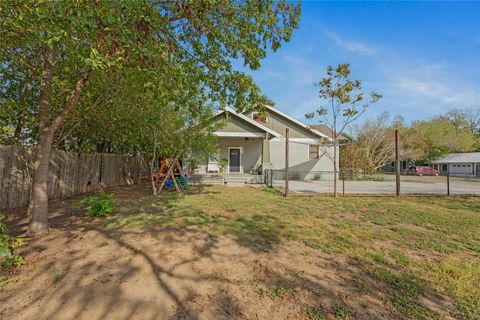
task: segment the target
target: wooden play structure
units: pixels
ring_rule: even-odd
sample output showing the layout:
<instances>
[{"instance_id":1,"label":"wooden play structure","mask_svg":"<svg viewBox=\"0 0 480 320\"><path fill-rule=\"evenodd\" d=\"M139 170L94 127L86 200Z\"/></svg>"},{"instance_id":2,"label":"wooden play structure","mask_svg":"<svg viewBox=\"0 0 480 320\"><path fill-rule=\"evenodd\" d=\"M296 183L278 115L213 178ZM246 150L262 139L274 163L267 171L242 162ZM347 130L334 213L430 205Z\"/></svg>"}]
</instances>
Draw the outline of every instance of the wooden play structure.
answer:
<instances>
[{"instance_id":1,"label":"wooden play structure","mask_svg":"<svg viewBox=\"0 0 480 320\"><path fill-rule=\"evenodd\" d=\"M154 177L155 185L159 194L162 190L166 190L179 192L183 191L188 190L187 180L186 176L182 174L181 166L177 158L172 159L164 159L160 160L160 166Z\"/></svg>"}]
</instances>

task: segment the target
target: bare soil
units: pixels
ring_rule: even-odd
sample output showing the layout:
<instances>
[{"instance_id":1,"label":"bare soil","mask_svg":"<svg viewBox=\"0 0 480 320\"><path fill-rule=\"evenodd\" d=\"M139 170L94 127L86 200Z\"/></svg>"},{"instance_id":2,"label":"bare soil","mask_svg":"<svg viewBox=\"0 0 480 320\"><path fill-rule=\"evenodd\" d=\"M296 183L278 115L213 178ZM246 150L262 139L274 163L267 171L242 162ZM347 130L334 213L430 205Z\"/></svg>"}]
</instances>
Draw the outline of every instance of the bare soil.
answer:
<instances>
[{"instance_id":1,"label":"bare soil","mask_svg":"<svg viewBox=\"0 0 480 320\"><path fill-rule=\"evenodd\" d=\"M51 201L50 211L51 231L41 239L29 239L22 251L27 264L8 277L15 279L0 289L0 319L239 319L331 319L340 318L363 319L397 319L401 316L385 302L382 294L384 284L377 282L364 273L350 258L339 255L331 255L309 248L302 242L294 240L282 243L269 251L241 245L234 236L213 234L199 230L194 226L171 227L160 229L154 228L149 232L136 227L109 228L102 225L101 220L86 216L83 210L76 207L80 197ZM114 189L117 199L129 206L149 194L148 184ZM18 235L25 231L27 221L20 210L9 214L8 226ZM444 300L436 302L433 298L427 302L436 310L451 308ZM364 292L366 286L377 293Z\"/></svg>"}]
</instances>

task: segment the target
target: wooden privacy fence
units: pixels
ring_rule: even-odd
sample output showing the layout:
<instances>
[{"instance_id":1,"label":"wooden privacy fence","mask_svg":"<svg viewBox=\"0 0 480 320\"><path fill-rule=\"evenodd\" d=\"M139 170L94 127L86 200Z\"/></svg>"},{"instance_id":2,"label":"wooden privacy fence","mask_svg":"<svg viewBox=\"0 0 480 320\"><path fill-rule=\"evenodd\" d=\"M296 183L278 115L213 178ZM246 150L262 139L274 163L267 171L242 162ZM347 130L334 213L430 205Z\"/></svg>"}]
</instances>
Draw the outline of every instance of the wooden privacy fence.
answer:
<instances>
[{"instance_id":1,"label":"wooden privacy fence","mask_svg":"<svg viewBox=\"0 0 480 320\"><path fill-rule=\"evenodd\" d=\"M61 198L96 190L101 188L133 184L138 182L142 177L150 175L150 164L148 159L138 156L107 154L82 154L53 150L50 162L48 189L49 198ZM21 207L28 204L31 189L34 157L33 150L24 147L0 145L0 209Z\"/></svg>"}]
</instances>

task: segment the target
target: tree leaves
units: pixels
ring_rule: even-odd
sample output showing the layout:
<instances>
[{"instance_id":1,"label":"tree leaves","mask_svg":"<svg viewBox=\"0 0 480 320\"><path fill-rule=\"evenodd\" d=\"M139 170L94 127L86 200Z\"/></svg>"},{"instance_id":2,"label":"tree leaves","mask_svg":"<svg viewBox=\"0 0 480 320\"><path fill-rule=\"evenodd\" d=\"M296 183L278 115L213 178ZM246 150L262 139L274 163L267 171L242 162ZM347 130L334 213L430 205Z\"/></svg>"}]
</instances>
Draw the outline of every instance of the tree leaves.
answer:
<instances>
[{"instance_id":1,"label":"tree leaves","mask_svg":"<svg viewBox=\"0 0 480 320\"><path fill-rule=\"evenodd\" d=\"M236 59L243 59L244 65L256 70L269 50L277 50L283 42L288 41L298 24L300 9L298 4L282 1L264 1L255 3L232 1L194 1L188 2L162 1L154 3L146 0L117 2L111 1L88 1L66 2L5 0L0 15L0 28L2 35L0 46L0 77L11 80L0 82L9 93L9 101L26 101L21 90L12 79L24 80L26 76L32 78L32 98L28 102L29 108L37 109L40 76L47 52L52 52L51 59L54 66L51 114L53 120L65 111L66 102L80 79L95 69L95 75L84 88L69 116L57 135L58 145L67 147L65 134L73 145L84 142L90 132L93 140L101 135L121 140L121 134L116 134L110 130L124 131L119 119L124 119L125 123L142 114L140 109L158 99L159 110L167 110L189 114L189 122L198 115L204 117L203 111L228 105L244 110L271 103L262 93L251 77L233 69L232 62ZM26 102L21 107L16 103L10 104L14 110L8 117L8 125L14 129L21 110L25 109ZM28 112L30 137L36 140L35 112ZM185 113L181 104L191 109ZM128 109L125 105L126 101L132 102ZM121 109L125 116L118 114ZM73 143L75 133L77 142Z\"/></svg>"}]
</instances>

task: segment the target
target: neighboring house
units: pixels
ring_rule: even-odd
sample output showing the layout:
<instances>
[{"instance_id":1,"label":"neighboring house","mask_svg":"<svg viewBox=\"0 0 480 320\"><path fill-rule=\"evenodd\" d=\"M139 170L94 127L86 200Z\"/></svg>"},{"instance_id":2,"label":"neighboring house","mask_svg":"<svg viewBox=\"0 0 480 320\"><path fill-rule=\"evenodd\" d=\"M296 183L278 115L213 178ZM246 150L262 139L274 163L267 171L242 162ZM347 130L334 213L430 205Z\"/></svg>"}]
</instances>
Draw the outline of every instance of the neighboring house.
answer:
<instances>
[{"instance_id":1,"label":"neighboring house","mask_svg":"<svg viewBox=\"0 0 480 320\"><path fill-rule=\"evenodd\" d=\"M266 169L285 169L285 129L289 127L289 169L305 178L319 171L326 171L333 172L333 146L331 146L331 137L286 114L275 108L267 106L265 115L254 112L238 113L232 109L228 108L218 113L214 118L219 121L226 120L225 126L214 134L218 137L219 154L211 157L208 163L200 166L198 172L210 172L218 170L218 163L222 160L227 163L225 173L243 173L260 174Z\"/></svg>"},{"instance_id":2,"label":"neighboring house","mask_svg":"<svg viewBox=\"0 0 480 320\"><path fill-rule=\"evenodd\" d=\"M480 177L480 152L474 152L470 153L456 153L448 154L435 161L432 162L433 167L439 170L441 174L447 174L448 172L452 175L473 176Z\"/></svg>"}]
</instances>

